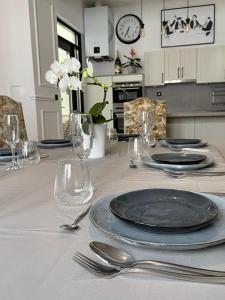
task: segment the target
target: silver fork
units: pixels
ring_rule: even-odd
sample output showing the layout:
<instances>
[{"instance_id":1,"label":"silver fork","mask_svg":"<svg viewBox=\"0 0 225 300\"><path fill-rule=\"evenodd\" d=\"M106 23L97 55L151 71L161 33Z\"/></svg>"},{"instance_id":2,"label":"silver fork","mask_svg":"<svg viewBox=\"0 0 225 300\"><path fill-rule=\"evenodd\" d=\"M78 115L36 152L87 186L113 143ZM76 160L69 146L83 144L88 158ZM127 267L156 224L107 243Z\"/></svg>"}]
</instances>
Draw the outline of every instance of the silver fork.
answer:
<instances>
[{"instance_id":1,"label":"silver fork","mask_svg":"<svg viewBox=\"0 0 225 300\"><path fill-rule=\"evenodd\" d=\"M225 171L183 171L173 170L165 168L163 168L164 172L166 173L170 176L174 178L181 178L185 176L218 176L225 176Z\"/></svg>"},{"instance_id":2,"label":"silver fork","mask_svg":"<svg viewBox=\"0 0 225 300\"><path fill-rule=\"evenodd\" d=\"M140 273L160 275L165 277L196 282L213 283L225 283L225 276L205 276L196 274L196 275L186 273L172 272L168 271L149 268L135 267L130 267L119 269L112 267L106 266L97 262L78 252L76 252L73 257L73 260L94 274L100 277L105 278L111 279L115 277L123 274L134 273Z\"/></svg>"}]
</instances>

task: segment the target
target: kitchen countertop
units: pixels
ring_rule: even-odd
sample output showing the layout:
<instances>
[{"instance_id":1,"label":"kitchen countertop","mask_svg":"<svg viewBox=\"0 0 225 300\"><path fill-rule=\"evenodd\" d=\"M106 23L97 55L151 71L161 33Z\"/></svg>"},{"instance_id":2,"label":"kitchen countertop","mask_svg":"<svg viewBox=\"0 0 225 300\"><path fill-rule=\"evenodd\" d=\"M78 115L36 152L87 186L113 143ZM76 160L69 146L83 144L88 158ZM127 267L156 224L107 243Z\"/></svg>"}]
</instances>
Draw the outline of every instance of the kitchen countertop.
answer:
<instances>
[{"instance_id":1,"label":"kitchen countertop","mask_svg":"<svg viewBox=\"0 0 225 300\"><path fill-rule=\"evenodd\" d=\"M169 112L167 113L167 117L171 118L174 117L212 117L225 116L225 111L187 111L185 112Z\"/></svg>"}]
</instances>

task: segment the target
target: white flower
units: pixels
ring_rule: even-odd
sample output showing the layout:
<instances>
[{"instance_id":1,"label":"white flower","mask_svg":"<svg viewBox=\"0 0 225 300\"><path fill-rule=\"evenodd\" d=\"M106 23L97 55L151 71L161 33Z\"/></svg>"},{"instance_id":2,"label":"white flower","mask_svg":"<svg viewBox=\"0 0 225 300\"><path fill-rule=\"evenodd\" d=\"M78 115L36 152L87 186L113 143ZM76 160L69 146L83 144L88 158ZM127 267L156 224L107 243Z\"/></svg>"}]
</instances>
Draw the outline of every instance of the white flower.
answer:
<instances>
[{"instance_id":1,"label":"white flower","mask_svg":"<svg viewBox=\"0 0 225 300\"><path fill-rule=\"evenodd\" d=\"M79 60L74 57L72 57L70 63L69 71L70 73L74 72L75 73L79 73L79 72L81 65L79 61Z\"/></svg>"},{"instance_id":2,"label":"white flower","mask_svg":"<svg viewBox=\"0 0 225 300\"><path fill-rule=\"evenodd\" d=\"M87 63L87 71L89 76L93 77L93 65L92 64L89 60L89 59L88 57L86 61Z\"/></svg>"},{"instance_id":3,"label":"white flower","mask_svg":"<svg viewBox=\"0 0 225 300\"><path fill-rule=\"evenodd\" d=\"M69 78L69 82L68 86L70 90L74 90L81 89L81 82L78 77L74 76L73 76Z\"/></svg>"},{"instance_id":4,"label":"white flower","mask_svg":"<svg viewBox=\"0 0 225 300\"><path fill-rule=\"evenodd\" d=\"M68 75L66 73L66 76L65 74L59 82L58 86L60 89L60 90L64 92L65 91L66 91L69 85L69 83L70 79Z\"/></svg>"},{"instance_id":5,"label":"white flower","mask_svg":"<svg viewBox=\"0 0 225 300\"><path fill-rule=\"evenodd\" d=\"M58 76L51 70L50 70L46 72L45 77L46 81L47 81L52 84L56 84L58 81Z\"/></svg>"},{"instance_id":6,"label":"white flower","mask_svg":"<svg viewBox=\"0 0 225 300\"><path fill-rule=\"evenodd\" d=\"M57 75L59 75L60 74L62 69L61 65L58 61L54 61L54 63L52 63L50 67L53 72Z\"/></svg>"}]
</instances>

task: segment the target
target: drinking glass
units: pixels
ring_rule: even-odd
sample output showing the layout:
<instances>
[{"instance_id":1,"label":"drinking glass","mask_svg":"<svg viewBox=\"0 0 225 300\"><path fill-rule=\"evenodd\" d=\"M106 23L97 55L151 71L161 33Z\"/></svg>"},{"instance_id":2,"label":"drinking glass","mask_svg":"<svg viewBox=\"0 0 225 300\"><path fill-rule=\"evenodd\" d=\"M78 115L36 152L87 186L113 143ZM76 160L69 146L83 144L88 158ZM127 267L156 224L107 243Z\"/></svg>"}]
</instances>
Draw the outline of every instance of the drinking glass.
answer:
<instances>
[{"instance_id":1,"label":"drinking glass","mask_svg":"<svg viewBox=\"0 0 225 300\"><path fill-rule=\"evenodd\" d=\"M16 156L16 146L19 142L19 123L18 116L14 114L7 114L3 116L3 122L5 137L6 143L10 146L12 154L12 161L7 170L17 170L21 168L21 165L19 165Z\"/></svg>"},{"instance_id":2,"label":"drinking glass","mask_svg":"<svg viewBox=\"0 0 225 300\"><path fill-rule=\"evenodd\" d=\"M141 138L143 137L131 137L129 138L128 149L128 160L129 160L131 164L135 165L141 161L141 157L144 155L150 155L150 148L146 141Z\"/></svg>"},{"instance_id":3,"label":"drinking glass","mask_svg":"<svg viewBox=\"0 0 225 300\"><path fill-rule=\"evenodd\" d=\"M55 179L54 191L54 195L58 209L65 214L72 217L77 210L78 206L83 206L89 203L91 199L93 194L93 190L88 169L86 165L83 160L76 159L59 160L58 163L57 173Z\"/></svg>"},{"instance_id":4,"label":"drinking glass","mask_svg":"<svg viewBox=\"0 0 225 300\"><path fill-rule=\"evenodd\" d=\"M114 128L109 128L107 132L107 136L109 144L114 144L118 143L118 137L117 130Z\"/></svg>"},{"instance_id":5,"label":"drinking glass","mask_svg":"<svg viewBox=\"0 0 225 300\"><path fill-rule=\"evenodd\" d=\"M32 165L37 165L40 161L40 155L39 150L37 144L37 142L32 140L27 140L29 141L23 141L22 144L22 164L23 166Z\"/></svg>"},{"instance_id":6,"label":"drinking glass","mask_svg":"<svg viewBox=\"0 0 225 300\"><path fill-rule=\"evenodd\" d=\"M90 114L86 114L74 113L71 116L71 128L72 136L73 150L77 157L81 159L87 159L90 153L92 147L93 141L93 126L92 117Z\"/></svg>"},{"instance_id":7,"label":"drinking glass","mask_svg":"<svg viewBox=\"0 0 225 300\"><path fill-rule=\"evenodd\" d=\"M144 109L142 108L138 110L138 119L139 123L140 135L145 142L151 146L154 146L155 144L154 125L154 109Z\"/></svg>"}]
</instances>

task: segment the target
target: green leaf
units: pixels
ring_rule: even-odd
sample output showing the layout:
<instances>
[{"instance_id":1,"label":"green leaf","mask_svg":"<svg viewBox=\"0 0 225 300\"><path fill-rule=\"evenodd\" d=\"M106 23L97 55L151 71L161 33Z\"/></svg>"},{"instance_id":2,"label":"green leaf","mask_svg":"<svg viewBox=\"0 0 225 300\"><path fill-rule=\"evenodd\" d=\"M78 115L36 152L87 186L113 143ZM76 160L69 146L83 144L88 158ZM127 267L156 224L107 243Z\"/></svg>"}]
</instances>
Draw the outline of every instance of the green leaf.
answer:
<instances>
[{"instance_id":1,"label":"green leaf","mask_svg":"<svg viewBox=\"0 0 225 300\"><path fill-rule=\"evenodd\" d=\"M92 116L96 117L100 115L104 107L103 108L103 103L98 102L94 104L89 111L89 112Z\"/></svg>"},{"instance_id":2,"label":"green leaf","mask_svg":"<svg viewBox=\"0 0 225 300\"><path fill-rule=\"evenodd\" d=\"M102 124L106 122L106 120L104 116L100 115L94 119L94 123L97 124Z\"/></svg>"}]
</instances>

